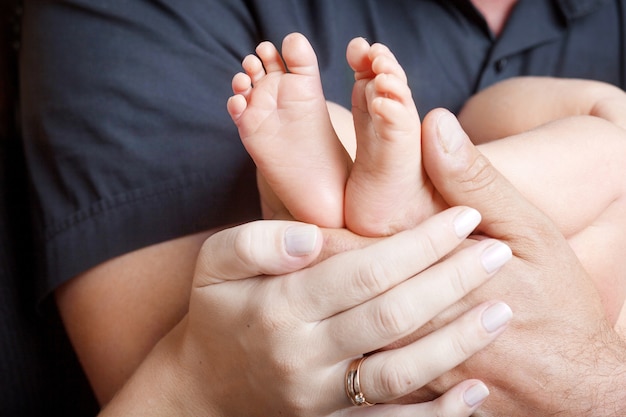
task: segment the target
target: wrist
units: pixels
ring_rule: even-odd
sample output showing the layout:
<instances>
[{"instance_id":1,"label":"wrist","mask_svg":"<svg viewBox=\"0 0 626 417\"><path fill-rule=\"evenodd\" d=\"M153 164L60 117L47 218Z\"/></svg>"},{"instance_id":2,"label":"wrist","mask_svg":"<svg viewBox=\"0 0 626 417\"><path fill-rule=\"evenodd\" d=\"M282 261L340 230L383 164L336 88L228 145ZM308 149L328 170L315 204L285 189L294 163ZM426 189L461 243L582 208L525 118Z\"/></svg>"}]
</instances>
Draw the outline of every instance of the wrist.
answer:
<instances>
[{"instance_id":1,"label":"wrist","mask_svg":"<svg viewBox=\"0 0 626 417\"><path fill-rule=\"evenodd\" d=\"M556 415L560 415L568 417L617 417L626 416L626 359L626 343L606 324L585 346L579 346L578 354L572 350L569 355L568 367L560 372L560 379L561 386L552 386L545 391L551 394L543 398L549 400L548 405L540 408L544 411L554 411Z\"/></svg>"},{"instance_id":2,"label":"wrist","mask_svg":"<svg viewBox=\"0 0 626 417\"><path fill-rule=\"evenodd\" d=\"M626 373L626 343L617 334L613 333L610 339L606 342L604 360L596 366L595 378L591 379L590 388L592 389L594 403L588 415L594 417L613 417L626 416ZM596 381L595 387L591 386L594 380Z\"/></svg>"},{"instance_id":3,"label":"wrist","mask_svg":"<svg viewBox=\"0 0 626 417\"><path fill-rule=\"evenodd\" d=\"M478 376L493 390L493 394L475 415L490 417L506 415L515 416L547 416L556 415L564 417L621 417L626 415L626 343L607 325L601 325L601 331L581 337L582 331L573 331L574 337L568 338L565 334L561 344L544 344L533 347L534 355L529 355L512 345L507 345L506 354L499 357L488 352L476 354L477 358L485 357L494 371ZM501 369L507 369L507 373L501 373ZM506 358L506 363L499 360Z\"/></svg>"}]
</instances>

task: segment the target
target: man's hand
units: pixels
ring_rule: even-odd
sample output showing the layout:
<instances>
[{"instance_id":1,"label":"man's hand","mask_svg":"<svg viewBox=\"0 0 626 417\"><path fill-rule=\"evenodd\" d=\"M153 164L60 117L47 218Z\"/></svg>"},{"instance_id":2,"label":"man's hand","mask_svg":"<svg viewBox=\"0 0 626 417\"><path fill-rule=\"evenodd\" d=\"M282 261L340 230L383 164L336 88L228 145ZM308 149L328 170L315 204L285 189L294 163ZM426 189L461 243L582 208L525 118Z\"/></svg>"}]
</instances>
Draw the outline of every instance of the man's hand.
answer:
<instances>
[{"instance_id":1,"label":"man's hand","mask_svg":"<svg viewBox=\"0 0 626 417\"><path fill-rule=\"evenodd\" d=\"M505 241L513 250L514 258L492 281L481 287L433 321L431 329L439 327L481 300L496 298L504 299L513 309L515 315L510 330L487 349L478 353L470 360L429 386L430 392L418 391L410 399L415 401L439 394L456 381L472 376L486 381L492 391L491 399L482 407L480 416L626 416L626 347L607 321L597 292L590 279L563 237L549 219L522 197L473 146L452 115L442 110L435 110L424 120L423 151L425 168L436 187L450 205L464 204L478 209L484 217L479 229L483 234Z\"/></svg>"}]
</instances>

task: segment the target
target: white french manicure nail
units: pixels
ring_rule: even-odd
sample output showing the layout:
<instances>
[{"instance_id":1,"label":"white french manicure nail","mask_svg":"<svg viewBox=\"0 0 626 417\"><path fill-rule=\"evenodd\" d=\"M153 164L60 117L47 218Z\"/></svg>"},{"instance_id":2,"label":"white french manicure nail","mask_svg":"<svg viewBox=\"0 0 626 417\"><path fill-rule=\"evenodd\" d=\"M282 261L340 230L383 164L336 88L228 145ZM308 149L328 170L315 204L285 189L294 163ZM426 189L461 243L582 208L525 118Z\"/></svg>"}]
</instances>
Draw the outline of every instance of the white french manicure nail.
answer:
<instances>
[{"instance_id":1,"label":"white french manicure nail","mask_svg":"<svg viewBox=\"0 0 626 417\"><path fill-rule=\"evenodd\" d=\"M469 208L463 211L454 219L453 224L454 230L456 235L460 238L464 238L472 232L481 221L481 215L477 210Z\"/></svg>"},{"instance_id":2,"label":"white french manicure nail","mask_svg":"<svg viewBox=\"0 0 626 417\"><path fill-rule=\"evenodd\" d=\"M512 252L510 248L505 244L501 242L497 241L485 250L481 256L481 263L486 272L490 273L494 273L508 261L512 258Z\"/></svg>"},{"instance_id":3,"label":"white french manicure nail","mask_svg":"<svg viewBox=\"0 0 626 417\"><path fill-rule=\"evenodd\" d=\"M318 232L318 228L313 225L298 225L296 226L292 226L285 230L284 239L285 247L288 254L292 256L306 256L313 252L317 244Z\"/></svg>"},{"instance_id":4,"label":"white french manicure nail","mask_svg":"<svg viewBox=\"0 0 626 417\"><path fill-rule=\"evenodd\" d=\"M482 325L490 334L496 331L506 324L511 320L513 314L511 308L505 303L501 302L491 306L483 312L482 319Z\"/></svg>"},{"instance_id":5,"label":"white french manicure nail","mask_svg":"<svg viewBox=\"0 0 626 417\"><path fill-rule=\"evenodd\" d=\"M474 385L465 391L463 397L466 404L470 407L474 407L478 405L484 401L489 395L489 391L487 387L482 383L477 383L479 384Z\"/></svg>"}]
</instances>

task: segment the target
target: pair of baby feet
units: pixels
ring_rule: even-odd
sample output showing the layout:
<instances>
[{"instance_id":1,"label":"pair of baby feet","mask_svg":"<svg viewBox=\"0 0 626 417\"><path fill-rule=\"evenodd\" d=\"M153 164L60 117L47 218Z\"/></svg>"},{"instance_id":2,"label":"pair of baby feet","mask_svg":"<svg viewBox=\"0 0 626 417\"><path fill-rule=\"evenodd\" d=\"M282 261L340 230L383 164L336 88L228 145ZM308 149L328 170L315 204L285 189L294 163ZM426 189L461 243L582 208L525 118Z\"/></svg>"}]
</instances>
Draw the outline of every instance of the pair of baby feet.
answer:
<instances>
[{"instance_id":1,"label":"pair of baby feet","mask_svg":"<svg viewBox=\"0 0 626 417\"><path fill-rule=\"evenodd\" d=\"M284 206L294 219L327 227L345 227L363 236L386 236L415 225L441 209L443 205L422 167L421 158L421 123L404 71L388 48L380 44L371 45L363 38L355 38L348 44L346 57L355 74L352 98L352 120L346 120L346 113L336 112L333 118L335 125L353 124L356 138L356 155L353 162L333 126L323 91L316 55L311 45L302 34L287 35L282 44L282 56L273 44L264 41L256 48L256 55L248 55L241 63L245 72L236 74L232 83L234 95L228 100L227 109L238 129L242 142L258 167L262 197L273 212L279 212Z\"/></svg>"}]
</instances>

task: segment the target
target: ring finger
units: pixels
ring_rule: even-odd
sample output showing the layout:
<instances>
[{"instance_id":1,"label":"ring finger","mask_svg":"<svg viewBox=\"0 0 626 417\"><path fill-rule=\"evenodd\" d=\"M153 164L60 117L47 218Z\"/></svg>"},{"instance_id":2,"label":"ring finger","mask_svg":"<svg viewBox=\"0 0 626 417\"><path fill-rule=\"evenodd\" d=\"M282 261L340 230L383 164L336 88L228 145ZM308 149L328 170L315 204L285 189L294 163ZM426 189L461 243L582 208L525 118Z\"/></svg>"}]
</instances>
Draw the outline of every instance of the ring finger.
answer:
<instances>
[{"instance_id":1,"label":"ring finger","mask_svg":"<svg viewBox=\"0 0 626 417\"><path fill-rule=\"evenodd\" d=\"M503 302L490 302L478 306L446 326L404 347L377 353L370 356L362 363L359 374L361 391L367 401L371 403L387 402L406 395L418 389L464 361L490 343L505 330L512 316L510 308Z\"/></svg>"}]
</instances>

